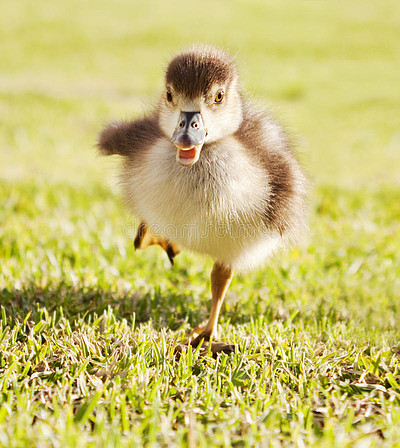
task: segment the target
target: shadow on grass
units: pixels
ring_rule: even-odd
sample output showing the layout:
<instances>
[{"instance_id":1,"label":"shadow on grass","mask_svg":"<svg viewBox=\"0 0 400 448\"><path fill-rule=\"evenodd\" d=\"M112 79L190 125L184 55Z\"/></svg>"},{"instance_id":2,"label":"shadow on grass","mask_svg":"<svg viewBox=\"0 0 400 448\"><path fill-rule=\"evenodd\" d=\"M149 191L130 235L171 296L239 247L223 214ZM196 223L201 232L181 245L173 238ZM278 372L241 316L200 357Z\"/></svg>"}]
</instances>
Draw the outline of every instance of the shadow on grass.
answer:
<instances>
[{"instance_id":1,"label":"shadow on grass","mask_svg":"<svg viewBox=\"0 0 400 448\"><path fill-rule=\"evenodd\" d=\"M73 323L79 319L99 316L111 308L116 319L126 319L130 325L133 321L138 324L150 321L155 329L167 328L174 331L186 324L190 327L197 326L208 318L210 303L209 297L200 300L189 294L181 294L159 288L146 290L142 289L124 292L110 288L87 286L80 287L64 281L44 287L33 282L20 289L3 289L0 293L0 304L9 320L22 322L30 312L30 319L35 320L38 313L45 309L49 314L56 313L63 316ZM322 301L310 309L300 309L297 303L276 299L259 298L251 300L245 299L234 303L226 302L223 307L220 322L228 321L233 325L242 325L261 318L266 325L278 322L295 325L300 321L311 326L331 325L348 320L337 310Z\"/></svg>"},{"instance_id":2,"label":"shadow on grass","mask_svg":"<svg viewBox=\"0 0 400 448\"><path fill-rule=\"evenodd\" d=\"M9 322L22 322L30 312L30 319L36 320L37 314L45 309L49 314L55 313L59 316L63 316L72 324L81 319L92 320L110 309L116 319L126 319L129 325L134 321L137 325L151 321L154 330L166 328L174 331L187 324L187 328L192 328L207 320L211 301L208 293L201 298L196 294L186 291L182 293L175 292L175 288L139 288L135 290L124 291L118 288L95 286L77 286L65 280L41 287L33 281L19 289L4 289L0 291L0 304ZM322 333L330 326L349 322L349 316L344 313L340 306L327 302L322 298L304 306L294 300L278 297L267 297L259 295L255 297L244 297L231 301L228 296L221 313L220 324L228 322L233 326L246 325L260 319L267 325L279 323L316 329Z\"/></svg>"},{"instance_id":3,"label":"shadow on grass","mask_svg":"<svg viewBox=\"0 0 400 448\"><path fill-rule=\"evenodd\" d=\"M167 328L175 330L187 322L192 326L198 321L199 313L191 297L172 293L168 291L163 292L157 289L150 292L142 291L124 292L98 287L79 287L63 282L46 287L42 287L32 283L20 289L3 289L0 293L0 303L8 319L22 321L30 312L30 318L34 319L40 310L46 309L49 314L56 312L57 314L62 315L72 323L78 319L87 316L99 315L111 308L116 319L126 319L130 324L133 320L137 323L143 323L151 320L155 329Z\"/></svg>"}]
</instances>

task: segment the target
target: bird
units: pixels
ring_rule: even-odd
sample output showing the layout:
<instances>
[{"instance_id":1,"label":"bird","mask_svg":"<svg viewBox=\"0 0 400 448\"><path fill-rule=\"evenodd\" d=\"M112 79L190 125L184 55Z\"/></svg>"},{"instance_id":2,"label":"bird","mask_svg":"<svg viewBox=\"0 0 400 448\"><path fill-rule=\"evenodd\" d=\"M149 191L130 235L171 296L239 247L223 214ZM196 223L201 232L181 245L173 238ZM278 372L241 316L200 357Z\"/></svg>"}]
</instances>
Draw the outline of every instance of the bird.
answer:
<instances>
[{"instance_id":1,"label":"bird","mask_svg":"<svg viewBox=\"0 0 400 448\"><path fill-rule=\"evenodd\" d=\"M196 45L176 54L166 67L164 88L158 99L146 114L133 120L112 122L106 125L99 134L97 145L102 155L119 155L122 159L120 178L122 194L131 211L141 221L133 244L137 250L157 244L163 248L172 264L176 255L183 249L211 257L214 263L211 274L211 308L206 324L193 329L188 343L194 347L207 344L213 353L231 353L235 347L218 340L218 320L225 295L235 272L247 272L261 267L278 251L296 245L307 230L308 178L297 156L290 136L268 109L259 105L247 96L240 83L236 60L227 50L205 45Z\"/></svg>"}]
</instances>

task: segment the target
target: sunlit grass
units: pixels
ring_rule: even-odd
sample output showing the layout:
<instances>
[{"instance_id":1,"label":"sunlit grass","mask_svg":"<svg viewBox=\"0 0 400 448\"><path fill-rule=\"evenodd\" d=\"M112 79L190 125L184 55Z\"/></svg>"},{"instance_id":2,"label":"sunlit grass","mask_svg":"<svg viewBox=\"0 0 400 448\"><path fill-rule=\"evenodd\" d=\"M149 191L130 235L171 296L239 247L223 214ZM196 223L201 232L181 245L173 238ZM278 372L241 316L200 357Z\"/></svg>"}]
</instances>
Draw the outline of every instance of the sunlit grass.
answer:
<instances>
[{"instance_id":1,"label":"sunlit grass","mask_svg":"<svg viewBox=\"0 0 400 448\"><path fill-rule=\"evenodd\" d=\"M400 132L398 121L400 106L400 50L399 37L400 10L395 0L326 3L306 0L274 2L206 1L199 8L185 2L133 2L129 1L63 2L3 1L0 6L0 252L0 446L190 446L280 446L344 447L351 446L399 446L400 392L399 338L400 244ZM272 105L278 116L296 130L302 158L315 184L308 244L281 256L259 271L234 277L220 321L220 339L238 345L234 356L201 356L194 350L177 357L173 348L185 339L188 330L208 317L211 261L188 253L178 255L174 269L158 247L135 253L132 246L133 221L119 199L114 183L115 160L97 158L93 144L104 121L139 114L162 87L163 66L173 52L197 40L230 47L237 57L245 88L255 97Z\"/></svg>"},{"instance_id":2,"label":"sunlit grass","mask_svg":"<svg viewBox=\"0 0 400 448\"><path fill-rule=\"evenodd\" d=\"M193 437L197 446L206 446L212 436L216 447L235 442L241 446L270 443L272 447L293 439L315 446L337 446L366 434L378 444L383 434L393 442L398 435L392 425L399 413L399 306L397 301L400 284L399 235L400 196L398 190L382 189L376 192L351 192L321 188L315 194L315 210L309 247L286 255L260 271L234 279L221 320L220 333L224 340L237 344L238 352L229 359L224 354L216 360L190 353L175 358L174 345L184 341L188 329L207 317L210 262L189 254L178 255L175 267L170 269L166 255L156 248L133 254L132 240L124 236L123 228L131 223L122 215L118 201L102 186L79 188L57 185L37 187L29 182L18 186L6 183L1 190L2 209L1 254L2 261L0 298L3 314L0 334L3 440L7 446L16 436L19 443L58 439L63 446L103 443L129 447L129 443L187 444L187 438Z\"/></svg>"}]
</instances>

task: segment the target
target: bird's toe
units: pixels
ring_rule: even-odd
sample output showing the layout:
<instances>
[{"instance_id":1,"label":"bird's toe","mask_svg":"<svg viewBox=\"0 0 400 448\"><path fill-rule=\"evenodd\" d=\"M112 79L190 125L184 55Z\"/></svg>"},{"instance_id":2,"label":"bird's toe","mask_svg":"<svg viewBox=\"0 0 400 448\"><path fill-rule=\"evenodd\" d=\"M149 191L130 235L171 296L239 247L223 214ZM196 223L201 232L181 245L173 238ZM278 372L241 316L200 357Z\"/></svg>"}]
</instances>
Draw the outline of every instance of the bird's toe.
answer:
<instances>
[{"instance_id":1,"label":"bird's toe","mask_svg":"<svg viewBox=\"0 0 400 448\"><path fill-rule=\"evenodd\" d=\"M228 344L220 342L212 342L211 345L211 351L213 355L217 355L218 353L233 354L235 351L235 345L231 344Z\"/></svg>"},{"instance_id":2,"label":"bird's toe","mask_svg":"<svg viewBox=\"0 0 400 448\"><path fill-rule=\"evenodd\" d=\"M195 348L203 341L203 342L207 342L210 341L210 335L206 333L202 333L197 336L197 337L190 341L190 345Z\"/></svg>"},{"instance_id":3,"label":"bird's toe","mask_svg":"<svg viewBox=\"0 0 400 448\"><path fill-rule=\"evenodd\" d=\"M210 335L206 333L202 333L189 343L190 345L195 348L202 342L201 353L204 354L210 350L213 355L217 355L218 353L222 353L231 354L235 352L235 345L225 343L217 341L210 341Z\"/></svg>"},{"instance_id":4,"label":"bird's toe","mask_svg":"<svg viewBox=\"0 0 400 448\"><path fill-rule=\"evenodd\" d=\"M236 349L236 345L223 343L224 342L205 341L203 337L200 341L192 341L188 343L178 344L175 348L175 353L179 358L182 353L187 352L188 346L192 346L193 348L197 348L201 341L202 343L201 347L198 353L202 356L207 355L209 352L215 359L219 353L224 353L229 355L235 353Z\"/></svg>"}]
</instances>

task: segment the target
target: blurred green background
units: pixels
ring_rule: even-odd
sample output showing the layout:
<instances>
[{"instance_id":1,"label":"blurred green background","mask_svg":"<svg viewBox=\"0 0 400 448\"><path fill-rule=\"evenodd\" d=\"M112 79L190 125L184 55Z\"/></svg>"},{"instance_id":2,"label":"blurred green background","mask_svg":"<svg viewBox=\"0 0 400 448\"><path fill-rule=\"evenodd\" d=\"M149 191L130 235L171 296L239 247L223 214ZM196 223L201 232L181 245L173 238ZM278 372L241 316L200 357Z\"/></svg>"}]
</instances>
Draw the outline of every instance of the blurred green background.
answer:
<instances>
[{"instance_id":1,"label":"blurred green background","mask_svg":"<svg viewBox=\"0 0 400 448\"><path fill-rule=\"evenodd\" d=\"M181 1L56 1L2 0L0 7L0 118L0 177L14 181L33 177L36 182L62 182L83 185L93 182L104 182L104 172L110 161L97 160L93 148L97 132L106 120L130 117L146 109L162 88L163 70L171 55L193 42L205 42L226 47L237 56L244 88L254 97L272 105L278 117L298 134L299 146L306 166L317 184L331 184L348 187L372 186L384 183L398 184L400 180L400 9L398 1L318 1L314 0L252 1L204 1L199 4Z\"/></svg>"}]
</instances>

